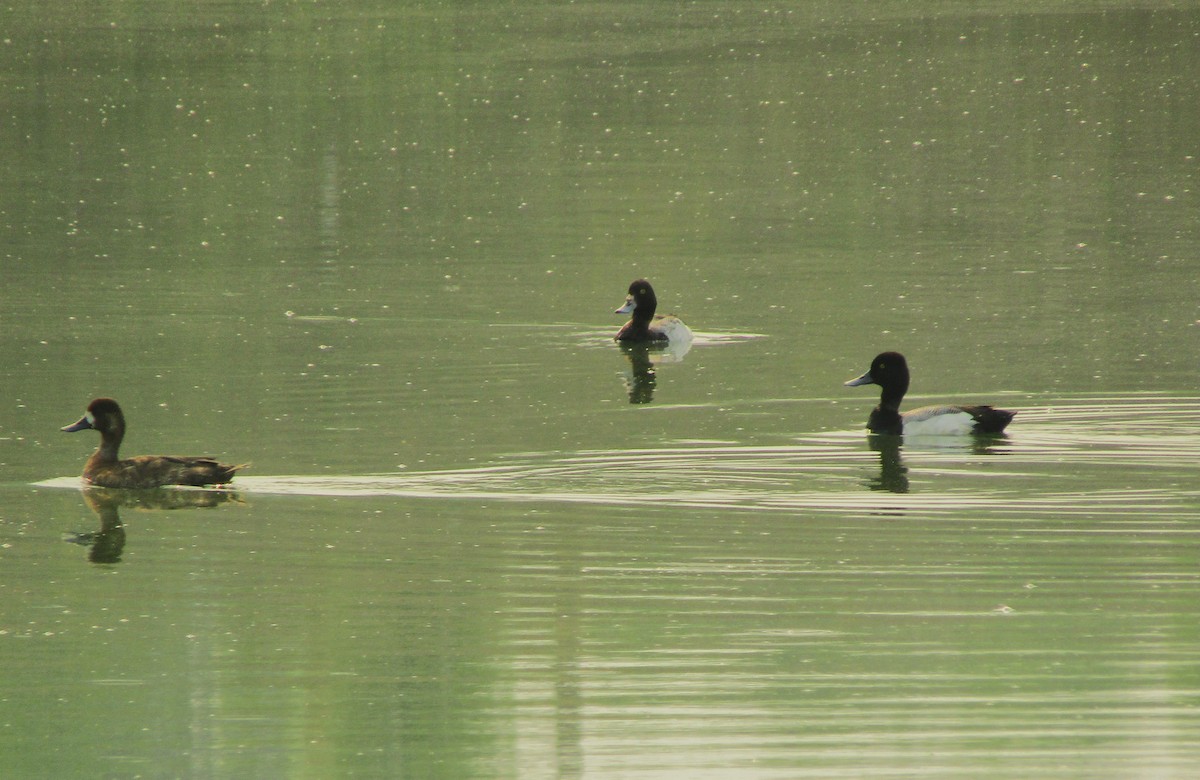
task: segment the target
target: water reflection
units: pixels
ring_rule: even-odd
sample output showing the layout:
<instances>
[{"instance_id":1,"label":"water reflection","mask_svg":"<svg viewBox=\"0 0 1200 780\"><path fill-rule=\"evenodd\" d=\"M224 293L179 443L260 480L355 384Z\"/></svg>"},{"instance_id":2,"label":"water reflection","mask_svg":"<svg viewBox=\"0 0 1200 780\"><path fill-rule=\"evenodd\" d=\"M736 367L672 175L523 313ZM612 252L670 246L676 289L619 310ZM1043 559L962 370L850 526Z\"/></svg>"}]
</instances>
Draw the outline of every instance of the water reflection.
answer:
<instances>
[{"instance_id":1,"label":"water reflection","mask_svg":"<svg viewBox=\"0 0 1200 780\"><path fill-rule=\"evenodd\" d=\"M620 348L630 362L630 371L624 375L629 400L631 404L644 404L652 401L656 385L656 375L654 365L650 357L650 346L645 343L621 342Z\"/></svg>"},{"instance_id":2,"label":"water reflection","mask_svg":"<svg viewBox=\"0 0 1200 780\"><path fill-rule=\"evenodd\" d=\"M652 402L657 384L656 367L661 364L681 362L690 349L693 341L689 340L666 342L637 342L625 341L619 342L620 349L629 361L630 369L623 376L630 404L644 404Z\"/></svg>"},{"instance_id":3,"label":"water reflection","mask_svg":"<svg viewBox=\"0 0 1200 780\"><path fill-rule=\"evenodd\" d=\"M868 448L879 455L879 474L866 480L864 484L871 490L906 494L910 491L909 470L901 456L906 444L911 451L917 451L923 454L948 455L961 459L962 455L985 456L1010 454L1010 450L1000 445L1009 443L1007 434L979 435L967 437L925 436L899 436L887 434L867 434Z\"/></svg>"},{"instance_id":4,"label":"water reflection","mask_svg":"<svg viewBox=\"0 0 1200 780\"><path fill-rule=\"evenodd\" d=\"M174 510L192 508L209 508L231 501L241 501L235 492L224 490L184 490L164 488L145 490L125 490L91 487L86 487L81 490L84 501L100 520L100 528L95 531L64 534L64 541L88 547L88 562L110 564L120 562L126 542L126 529L120 517L120 507L124 506L146 511Z\"/></svg>"},{"instance_id":5,"label":"water reflection","mask_svg":"<svg viewBox=\"0 0 1200 780\"><path fill-rule=\"evenodd\" d=\"M203 566L171 552L194 534L143 533L137 563L95 590L79 586L63 615L44 616L41 596L22 619L25 634L61 632L17 646L57 643L58 658L74 658L107 641L122 655L93 676L99 684L126 684L120 661L171 655L178 668L148 667L163 678L187 680L178 705L223 728L267 717L308 730L337 721L354 751L380 755L370 774L390 777L402 761L387 746L428 741L411 776L437 774L444 744L460 746L461 777L505 749L521 769L501 777L627 775L658 762L664 776L701 776L736 752L796 767L810 754L841 756L846 744L873 744L863 763L881 766L902 761L913 732L971 744L986 729L1004 751L1030 731L1105 706L1112 729L1140 736L1193 725L1145 720L1146 701L1157 702L1165 722L1184 706L1160 691L1192 690L1186 671L1194 658L1196 497L1187 476L1200 448L1194 426L1197 401L1130 403L1102 400L1055 410L1037 403L1011 440L865 436L850 430L783 438L783 445L685 443L642 450L552 451L464 469L361 476L247 477L238 489L259 494L255 521L238 534L206 534ZM107 526L118 530L120 504L205 503L229 496L195 491L86 491L84 499L109 499ZM318 705L274 700L275 670L328 683L303 689ZM151 599L125 601L150 618L117 623L116 589L138 596L144 582L162 583ZM1163 471L1180 489L1134 477L1131 488L1112 478L1131 469ZM298 509L306 529L340 512L340 525L322 525L323 545L295 533ZM136 714L151 723L163 700L155 693ZM200 728L195 743L225 745L226 734ZM1074 726L1057 736L1065 745L1079 739ZM47 485L79 488L77 476Z\"/></svg>"},{"instance_id":6,"label":"water reflection","mask_svg":"<svg viewBox=\"0 0 1200 780\"><path fill-rule=\"evenodd\" d=\"M870 435L867 441L871 450L879 454L880 472L878 476L869 480L865 483L871 490L898 493L909 493L908 469L903 463L901 456L901 437L886 435Z\"/></svg>"},{"instance_id":7,"label":"water reflection","mask_svg":"<svg viewBox=\"0 0 1200 780\"><path fill-rule=\"evenodd\" d=\"M100 519L100 527L97 531L74 533L64 535L64 540L88 547L88 562L109 564L119 562L125 545L126 537L125 529L120 519L118 507L120 502L109 496L101 496L96 494L114 492L102 488L92 490L86 489L82 491L86 504Z\"/></svg>"}]
</instances>

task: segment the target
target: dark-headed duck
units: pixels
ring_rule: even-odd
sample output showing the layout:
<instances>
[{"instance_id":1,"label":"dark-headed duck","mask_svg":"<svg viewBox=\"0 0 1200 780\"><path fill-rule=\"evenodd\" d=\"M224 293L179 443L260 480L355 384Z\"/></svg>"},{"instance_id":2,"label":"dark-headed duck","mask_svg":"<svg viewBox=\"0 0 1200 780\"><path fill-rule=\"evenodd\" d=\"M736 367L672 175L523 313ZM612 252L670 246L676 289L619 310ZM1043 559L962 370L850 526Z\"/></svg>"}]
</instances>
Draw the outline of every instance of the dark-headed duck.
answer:
<instances>
[{"instance_id":1,"label":"dark-headed duck","mask_svg":"<svg viewBox=\"0 0 1200 780\"><path fill-rule=\"evenodd\" d=\"M875 357L868 371L861 376L846 382L846 386L876 384L881 386L880 404L871 412L867 426L872 433L899 435L937 435L1000 434L1012 420L1016 412L996 409L986 405L948 405L923 407L900 414L899 406L909 386L910 376L905 358L897 352L884 352Z\"/></svg>"},{"instance_id":2,"label":"dark-headed duck","mask_svg":"<svg viewBox=\"0 0 1200 780\"><path fill-rule=\"evenodd\" d=\"M657 301L653 288L646 279L638 279L631 283L624 305L614 311L618 314L630 314L631 318L617 333L614 340L626 342L662 342L691 341L692 333L683 322L673 315L663 315L655 316Z\"/></svg>"},{"instance_id":3,"label":"dark-headed duck","mask_svg":"<svg viewBox=\"0 0 1200 780\"><path fill-rule=\"evenodd\" d=\"M97 430L101 436L100 445L87 461L81 477L90 484L108 488L147 489L171 485L202 486L223 484L230 481L238 469L243 468L245 464L234 466L221 463L210 457L146 456L119 459L118 451L126 430L124 416L118 404L110 398L97 398L90 403L84 416L74 424L61 428L65 432L74 432L86 429Z\"/></svg>"}]
</instances>

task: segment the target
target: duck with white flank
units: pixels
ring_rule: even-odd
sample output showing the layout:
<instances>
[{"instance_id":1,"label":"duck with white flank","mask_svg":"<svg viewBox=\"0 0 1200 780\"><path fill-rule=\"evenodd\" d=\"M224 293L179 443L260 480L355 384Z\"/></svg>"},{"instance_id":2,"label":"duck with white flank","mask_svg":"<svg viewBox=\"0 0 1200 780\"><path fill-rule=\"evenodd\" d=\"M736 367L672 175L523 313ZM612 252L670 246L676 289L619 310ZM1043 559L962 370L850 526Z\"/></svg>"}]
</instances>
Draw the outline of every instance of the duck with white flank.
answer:
<instances>
[{"instance_id":1,"label":"duck with white flank","mask_svg":"<svg viewBox=\"0 0 1200 780\"><path fill-rule=\"evenodd\" d=\"M897 352L884 352L875 357L868 371L859 377L845 382L846 387L873 384L881 386L880 404L871 412L867 426L869 431L878 434L903 435L976 435L1001 434L1017 412L997 409L986 405L945 405L924 407L901 413L898 408L909 386L910 376L905 357Z\"/></svg>"},{"instance_id":2,"label":"duck with white flank","mask_svg":"<svg viewBox=\"0 0 1200 780\"><path fill-rule=\"evenodd\" d=\"M614 340L622 342L667 343L690 342L693 334L679 318L673 315L656 315L657 299L653 288L646 279L638 279L631 283L624 305L614 311L618 314L628 314L632 317L617 333Z\"/></svg>"}]
</instances>

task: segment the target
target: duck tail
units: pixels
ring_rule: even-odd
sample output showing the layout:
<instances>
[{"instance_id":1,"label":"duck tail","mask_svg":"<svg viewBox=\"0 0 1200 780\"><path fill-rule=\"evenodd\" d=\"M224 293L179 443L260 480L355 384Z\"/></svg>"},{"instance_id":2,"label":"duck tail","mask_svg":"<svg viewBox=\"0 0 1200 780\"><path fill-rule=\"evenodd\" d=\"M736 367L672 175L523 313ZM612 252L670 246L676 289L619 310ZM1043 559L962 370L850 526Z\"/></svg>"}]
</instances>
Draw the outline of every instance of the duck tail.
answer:
<instances>
[{"instance_id":1,"label":"duck tail","mask_svg":"<svg viewBox=\"0 0 1200 780\"><path fill-rule=\"evenodd\" d=\"M976 432L987 434L997 434L1003 432L1018 412L1008 410L996 409L990 406L980 406L969 409L976 423Z\"/></svg>"},{"instance_id":2,"label":"duck tail","mask_svg":"<svg viewBox=\"0 0 1200 780\"><path fill-rule=\"evenodd\" d=\"M237 472L252 467L250 462L240 464L234 465L220 464L222 469L221 473L224 482L232 479Z\"/></svg>"}]
</instances>

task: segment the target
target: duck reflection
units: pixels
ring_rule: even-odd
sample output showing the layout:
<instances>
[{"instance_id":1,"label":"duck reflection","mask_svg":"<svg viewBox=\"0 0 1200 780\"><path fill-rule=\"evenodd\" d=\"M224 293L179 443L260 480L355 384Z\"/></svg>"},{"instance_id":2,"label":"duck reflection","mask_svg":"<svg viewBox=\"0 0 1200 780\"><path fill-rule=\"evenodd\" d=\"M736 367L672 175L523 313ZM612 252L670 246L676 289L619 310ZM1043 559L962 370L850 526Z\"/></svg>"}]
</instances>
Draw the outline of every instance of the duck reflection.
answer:
<instances>
[{"instance_id":1,"label":"duck reflection","mask_svg":"<svg viewBox=\"0 0 1200 780\"><path fill-rule=\"evenodd\" d=\"M124 506L147 511L170 510L215 506L231 501L241 501L235 492L211 490L198 491L163 488L144 490L126 490L91 487L86 487L81 491L86 504L99 517L100 527L97 531L67 534L63 540L88 547L88 558L89 562L110 564L120 562L126 541L126 530L120 518L120 507Z\"/></svg>"},{"instance_id":2,"label":"duck reflection","mask_svg":"<svg viewBox=\"0 0 1200 780\"><path fill-rule=\"evenodd\" d=\"M972 436L968 439L945 437L902 436L886 434L869 434L867 438L869 448L880 455L880 471L878 477L870 478L865 484L872 490L899 493L909 493L908 467L904 465L901 452L906 438L911 448L930 450L969 453L973 455L995 455L1004 453L1004 449L996 446L1008 442L1007 435Z\"/></svg>"},{"instance_id":3,"label":"duck reflection","mask_svg":"<svg viewBox=\"0 0 1200 780\"><path fill-rule=\"evenodd\" d=\"M620 348L630 362L630 371L625 374L625 382L630 404L644 404L652 401L656 385L656 374L653 362L650 357L650 347L647 343L621 342Z\"/></svg>"},{"instance_id":4,"label":"duck reflection","mask_svg":"<svg viewBox=\"0 0 1200 780\"><path fill-rule=\"evenodd\" d=\"M105 497L91 495L97 492L109 493L114 492L103 489L83 489L84 501L99 518L100 526L98 531L68 534L64 536L64 540L88 547L88 561L95 563L116 563L120 561L126 539L125 529L120 519L118 507L119 501Z\"/></svg>"},{"instance_id":5,"label":"duck reflection","mask_svg":"<svg viewBox=\"0 0 1200 780\"><path fill-rule=\"evenodd\" d=\"M867 481L867 486L872 490L899 493L909 493L908 468L903 464L901 453L902 437L891 435L868 435L868 447L879 454L880 462L880 472L878 476Z\"/></svg>"},{"instance_id":6,"label":"duck reflection","mask_svg":"<svg viewBox=\"0 0 1200 780\"><path fill-rule=\"evenodd\" d=\"M630 363L630 370L623 374L630 404L644 404L653 401L657 378L656 374L657 366L664 363L680 362L690 349L690 341L683 343L653 342L635 342L621 341L619 347Z\"/></svg>"}]
</instances>

